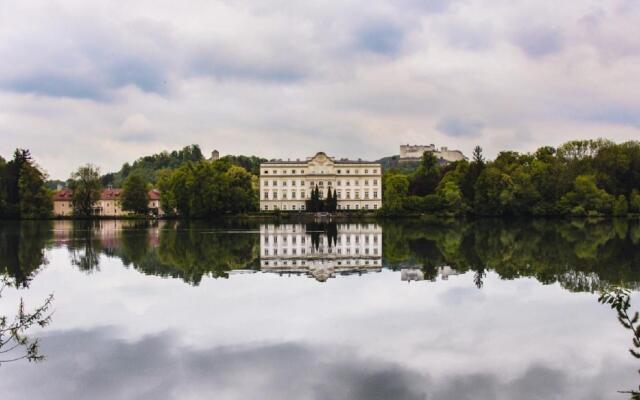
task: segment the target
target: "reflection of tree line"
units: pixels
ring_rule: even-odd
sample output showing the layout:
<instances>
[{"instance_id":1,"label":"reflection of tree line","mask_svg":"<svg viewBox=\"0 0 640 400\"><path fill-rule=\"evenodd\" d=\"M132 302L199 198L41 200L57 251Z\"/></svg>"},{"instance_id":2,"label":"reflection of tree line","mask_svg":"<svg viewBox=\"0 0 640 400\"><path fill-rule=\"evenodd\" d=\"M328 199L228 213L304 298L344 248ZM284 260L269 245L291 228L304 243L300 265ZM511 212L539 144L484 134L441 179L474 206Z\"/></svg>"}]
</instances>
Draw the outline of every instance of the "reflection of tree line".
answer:
<instances>
[{"instance_id":1,"label":"reflection of tree line","mask_svg":"<svg viewBox=\"0 0 640 400\"><path fill-rule=\"evenodd\" d=\"M120 231L116 247L100 249L102 253L120 258L124 265L132 267L146 274L168 277L178 278L195 285L199 284L203 276L227 277L227 271L237 269L257 268L258 248L258 239L256 235L213 232L205 225L195 222L180 222L170 221L159 226L157 222L142 221L134 225L129 225ZM101 246L101 241L93 241L85 240L84 243L94 243ZM233 229L243 229L236 225Z\"/></svg>"},{"instance_id":2,"label":"reflection of tree line","mask_svg":"<svg viewBox=\"0 0 640 400\"><path fill-rule=\"evenodd\" d=\"M480 220L469 222L455 220L427 223L420 222L400 224L391 223L383 225L383 252L386 267L420 266L427 278L435 274L437 266L448 265L459 271L475 271L474 280L480 288L487 270L493 270L504 279L512 279L520 277L534 277L544 284L559 282L563 287L573 291L594 291L607 284L617 284L635 288L640 284L640 225L635 221L619 220L568 222L564 220L511 221L497 220Z\"/></svg>"},{"instance_id":3,"label":"reflection of tree line","mask_svg":"<svg viewBox=\"0 0 640 400\"><path fill-rule=\"evenodd\" d=\"M532 276L544 283L558 282L571 291L594 291L609 283L637 288L640 280L640 226L637 222L622 220L591 222L574 222L546 220L526 221L481 220L471 221L451 220L439 222L395 222L383 224L383 260L386 267L395 268L420 266L427 280L436 276L438 266L448 265L461 272L473 270L476 284L481 287L487 270L493 270L505 279ZM232 232L200 222L102 221L67 221L47 222L23 221L0 224L0 269L14 278L17 284L25 286L41 266L46 264L45 247L57 244L68 248L72 264L84 271L93 271L99 268L100 256L120 258L124 264L147 274L178 278L197 285L203 276L224 277L230 269L259 269L259 235L255 233L232 233L236 231L257 230L257 224L227 226ZM334 245L337 235L336 225L308 226L315 246L325 234Z\"/></svg>"},{"instance_id":4,"label":"reflection of tree line","mask_svg":"<svg viewBox=\"0 0 640 400\"><path fill-rule=\"evenodd\" d=\"M5 221L0 226L0 274L11 276L17 287L27 287L30 281L40 268L42 266L48 264L45 255L45 247L50 240L52 234L50 222L23 221Z\"/></svg>"},{"instance_id":5,"label":"reflection of tree line","mask_svg":"<svg viewBox=\"0 0 640 400\"><path fill-rule=\"evenodd\" d=\"M178 278L192 284L198 284L203 276L226 277L226 271L234 269L258 268L258 235L212 232L206 225L198 223L165 222L141 221L68 221L46 222L23 221L0 224L0 271L14 277L16 283L26 286L41 266L46 265L45 250L47 246L63 246L68 249L71 263L79 269L86 272L99 270L101 256L120 258L125 266L130 266L146 274ZM242 226L234 226L233 229L248 229Z\"/></svg>"}]
</instances>

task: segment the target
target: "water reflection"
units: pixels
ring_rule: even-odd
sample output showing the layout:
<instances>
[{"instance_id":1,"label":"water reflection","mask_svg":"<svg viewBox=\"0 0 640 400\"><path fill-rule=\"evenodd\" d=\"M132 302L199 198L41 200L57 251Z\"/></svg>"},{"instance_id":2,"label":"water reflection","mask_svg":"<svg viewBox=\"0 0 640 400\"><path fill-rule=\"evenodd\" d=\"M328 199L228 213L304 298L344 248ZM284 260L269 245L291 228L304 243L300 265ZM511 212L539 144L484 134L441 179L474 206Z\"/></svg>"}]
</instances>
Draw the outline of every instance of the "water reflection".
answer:
<instances>
[{"instance_id":1,"label":"water reflection","mask_svg":"<svg viewBox=\"0 0 640 400\"><path fill-rule=\"evenodd\" d=\"M311 224L307 225L297 224L286 224L282 225L266 224L260 226L260 252L261 256L260 267L262 271L283 274L305 274L313 277L318 281L323 282L337 274L343 275L358 274L374 271L379 272L382 267L382 228L376 224Z\"/></svg>"},{"instance_id":2,"label":"water reflection","mask_svg":"<svg viewBox=\"0 0 640 400\"><path fill-rule=\"evenodd\" d=\"M25 286L47 263L46 248L67 248L71 265L88 273L99 270L104 259L117 258L125 265L146 274L179 279L196 286L205 277L228 278L230 273L259 270L284 274L304 274L322 281L339 275L379 271L383 268L406 270L400 278L407 281L443 279L455 273L473 272L475 285L482 289L487 271L494 271L503 279L534 277L545 285L558 282L567 290L592 292L611 284L637 289L640 281L640 224L626 220L600 221L540 221L508 222L497 220L466 221L421 222L307 225L242 223L215 225L199 222L159 221L86 221L82 222L62 221L47 222L27 221L0 224L0 269L12 276L19 285Z\"/></svg>"},{"instance_id":3,"label":"water reflection","mask_svg":"<svg viewBox=\"0 0 640 400\"><path fill-rule=\"evenodd\" d=\"M183 222L179 221L17 222L0 224L0 269L21 283L19 293L7 293L7 302L13 307L21 296L31 305L56 292L54 323L39 334L47 360L36 366L24 362L2 370L0 382L5 398L96 399L254 398L435 399L600 399L616 397L616 390L637 386L636 364L626 352L629 338L607 308L600 306L590 292L613 283L637 290L640 279L640 230L637 221L455 221L416 221L326 225Z\"/></svg>"},{"instance_id":4,"label":"water reflection","mask_svg":"<svg viewBox=\"0 0 640 400\"><path fill-rule=\"evenodd\" d=\"M435 273L434 275L426 276L424 271L416 268L405 268L401 269L401 280L409 282L414 281L422 281L426 279L431 281L435 281L437 276L438 277L443 280L448 280L449 276L459 275L459 272L455 270L448 266L441 266L443 267L438 267L433 270Z\"/></svg>"}]
</instances>

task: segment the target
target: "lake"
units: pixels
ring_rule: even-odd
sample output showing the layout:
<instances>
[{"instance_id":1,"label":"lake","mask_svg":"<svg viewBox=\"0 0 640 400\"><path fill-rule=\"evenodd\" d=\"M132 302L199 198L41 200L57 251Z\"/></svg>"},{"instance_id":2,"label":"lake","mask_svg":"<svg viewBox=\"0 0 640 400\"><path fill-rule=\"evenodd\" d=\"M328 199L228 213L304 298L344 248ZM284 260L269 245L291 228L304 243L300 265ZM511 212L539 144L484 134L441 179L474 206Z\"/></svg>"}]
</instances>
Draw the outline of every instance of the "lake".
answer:
<instances>
[{"instance_id":1,"label":"lake","mask_svg":"<svg viewBox=\"0 0 640 400\"><path fill-rule=\"evenodd\" d=\"M632 310L640 309L640 223L626 220L562 221L451 220L428 222L421 221L312 224L99 221L95 222L33 221L0 223L0 268L19 288L6 288L0 303L0 315L13 315L21 297L29 308L39 305L51 292L55 295L51 325L31 332L40 339L45 361L4 363L0 367L0 385L4 399L591 399L628 399L618 392L638 388L640 361L628 354L632 336L617 320L615 312L597 301L599 289L618 284L632 289Z\"/></svg>"}]
</instances>

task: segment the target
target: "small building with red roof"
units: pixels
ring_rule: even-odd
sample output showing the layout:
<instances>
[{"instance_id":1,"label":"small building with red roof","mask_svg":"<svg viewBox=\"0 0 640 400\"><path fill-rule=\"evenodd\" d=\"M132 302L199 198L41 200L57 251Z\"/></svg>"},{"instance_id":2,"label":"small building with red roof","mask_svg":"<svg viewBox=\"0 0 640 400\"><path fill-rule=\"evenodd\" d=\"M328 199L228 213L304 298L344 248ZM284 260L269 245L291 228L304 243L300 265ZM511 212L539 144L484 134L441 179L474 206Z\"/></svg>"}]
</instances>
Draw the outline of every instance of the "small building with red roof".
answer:
<instances>
[{"instance_id":1,"label":"small building with red roof","mask_svg":"<svg viewBox=\"0 0 640 400\"><path fill-rule=\"evenodd\" d=\"M131 212L122 209L121 198L123 190L119 188L108 188L101 191L100 199L93 205L93 214L97 216L113 217L126 216L131 215ZM73 216L72 192L69 188L64 188L54 193L53 198L53 216ZM153 189L148 192L149 201L148 206L149 214L156 216L162 216L164 213L161 206L160 199L160 193L158 189Z\"/></svg>"}]
</instances>

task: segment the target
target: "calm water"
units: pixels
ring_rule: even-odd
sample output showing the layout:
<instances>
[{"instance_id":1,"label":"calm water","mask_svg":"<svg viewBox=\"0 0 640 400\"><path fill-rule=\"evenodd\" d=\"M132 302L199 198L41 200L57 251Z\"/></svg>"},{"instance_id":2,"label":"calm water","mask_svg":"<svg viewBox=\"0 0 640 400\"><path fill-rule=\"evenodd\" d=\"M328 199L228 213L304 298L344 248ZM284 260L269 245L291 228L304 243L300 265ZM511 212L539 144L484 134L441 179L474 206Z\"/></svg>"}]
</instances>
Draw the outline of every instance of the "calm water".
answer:
<instances>
[{"instance_id":1,"label":"calm water","mask_svg":"<svg viewBox=\"0 0 640 400\"><path fill-rule=\"evenodd\" d=\"M0 368L0 390L4 399L514 399L626 399L616 391L637 388L639 363L626 352L632 341L611 310L597 303L597 289L614 283L633 288L632 309L640 309L640 224L626 221L580 223L545 221L504 223L500 221L315 225L138 223L107 221L92 225L63 222L0 223L0 267L17 281L21 289L7 291L0 301L0 314L11 314L22 296L28 305L37 305L50 293L55 293L55 312L51 326L33 332L41 338L45 362L4 364Z\"/></svg>"}]
</instances>

